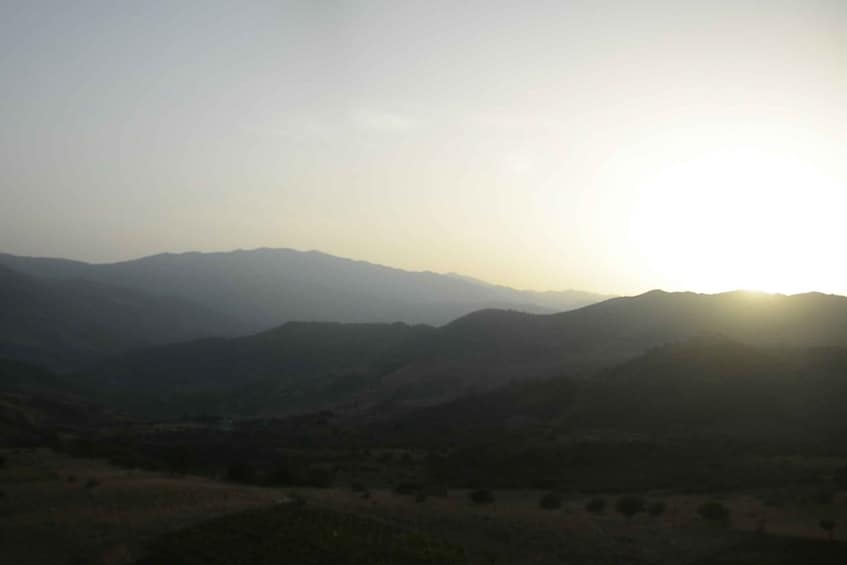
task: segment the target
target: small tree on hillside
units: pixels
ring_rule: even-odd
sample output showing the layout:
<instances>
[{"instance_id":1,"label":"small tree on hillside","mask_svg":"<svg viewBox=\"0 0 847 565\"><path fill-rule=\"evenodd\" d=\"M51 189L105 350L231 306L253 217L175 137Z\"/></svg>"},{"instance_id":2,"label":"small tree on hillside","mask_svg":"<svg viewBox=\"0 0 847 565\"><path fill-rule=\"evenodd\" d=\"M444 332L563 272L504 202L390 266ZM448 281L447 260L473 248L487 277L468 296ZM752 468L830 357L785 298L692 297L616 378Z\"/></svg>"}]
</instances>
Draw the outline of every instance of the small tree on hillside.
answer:
<instances>
[{"instance_id":1,"label":"small tree on hillside","mask_svg":"<svg viewBox=\"0 0 847 565\"><path fill-rule=\"evenodd\" d=\"M607 504L605 499L597 497L598 498L593 498L587 502L585 507L587 511L596 514L600 514L604 512Z\"/></svg>"},{"instance_id":2,"label":"small tree on hillside","mask_svg":"<svg viewBox=\"0 0 847 565\"><path fill-rule=\"evenodd\" d=\"M492 492L488 490L482 489L473 490L469 495L470 500L476 504L490 504L494 502L494 497Z\"/></svg>"},{"instance_id":3,"label":"small tree on hillside","mask_svg":"<svg viewBox=\"0 0 847 565\"><path fill-rule=\"evenodd\" d=\"M616 510L624 516L628 521L637 514L645 510L645 502L643 498L636 496L626 496L619 498L616 502Z\"/></svg>"},{"instance_id":4,"label":"small tree on hillside","mask_svg":"<svg viewBox=\"0 0 847 565\"><path fill-rule=\"evenodd\" d=\"M824 519L819 522L820 527L827 533L829 539L833 540L836 524L835 520L831 519Z\"/></svg>"},{"instance_id":5,"label":"small tree on hillside","mask_svg":"<svg viewBox=\"0 0 847 565\"><path fill-rule=\"evenodd\" d=\"M255 480L255 470L250 464L241 462L231 464L227 470L226 477L227 480L237 482L251 482Z\"/></svg>"},{"instance_id":6,"label":"small tree on hillside","mask_svg":"<svg viewBox=\"0 0 847 565\"><path fill-rule=\"evenodd\" d=\"M540 498L539 503L540 508L547 510L553 510L560 509L562 505L563 499L562 495L556 492L551 492L544 495Z\"/></svg>"},{"instance_id":7,"label":"small tree on hillside","mask_svg":"<svg viewBox=\"0 0 847 565\"><path fill-rule=\"evenodd\" d=\"M839 488L843 490L847 490L847 467L841 467L835 471L834 476L834 482Z\"/></svg>"},{"instance_id":8,"label":"small tree on hillside","mask_svg":"<svg viewBox=\"0 0 847 565\"><path fill-rule=\"evenodd\" d=\"M729 510L721 503L714 501L710 501L702 504L698 509L698 513L705 521L725 523L729 520Z\"/></svg>"},{"instance_id":9,"label":"small tree on hillside","mask_svg":"<svg viewBox=\"0 0 847 565\"><path fill-rule=\"evenodd\" d=\"M666 504L662 501L654 501L647 506L647 512L650 516L655 518L658 517L664 513L666 509Z\"/></svg>"}]
</instances>

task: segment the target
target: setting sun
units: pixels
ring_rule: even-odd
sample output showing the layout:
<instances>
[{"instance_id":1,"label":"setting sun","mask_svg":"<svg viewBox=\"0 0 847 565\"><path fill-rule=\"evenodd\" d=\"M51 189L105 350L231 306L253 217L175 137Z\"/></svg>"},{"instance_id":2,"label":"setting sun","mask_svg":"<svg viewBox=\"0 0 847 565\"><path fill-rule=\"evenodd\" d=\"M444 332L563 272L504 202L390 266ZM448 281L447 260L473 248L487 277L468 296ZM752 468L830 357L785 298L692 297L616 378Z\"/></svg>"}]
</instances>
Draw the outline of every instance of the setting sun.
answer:
<instances>
[{"instance_id":1,"label":"setting sun","mask_svg":"<svg viewBox=\"0 0 847 565\"><path fill-rule=\"evenodd\" d=\"M693 130L690 136L680 137L666 146L662 164L649 163L630 178L637 179L639 194L630 225L630 237L650 270L670 287L712 292L739 289L751 289L789 294L817 290L836 291L842 287L846 272L838 257L844 240L843 213L847 206L846 178L833 176L843 170L833 157L832 146L808 144L793 131L774 131L746 137L733 131L710 137Z\"/></svg>"}]
</instances>

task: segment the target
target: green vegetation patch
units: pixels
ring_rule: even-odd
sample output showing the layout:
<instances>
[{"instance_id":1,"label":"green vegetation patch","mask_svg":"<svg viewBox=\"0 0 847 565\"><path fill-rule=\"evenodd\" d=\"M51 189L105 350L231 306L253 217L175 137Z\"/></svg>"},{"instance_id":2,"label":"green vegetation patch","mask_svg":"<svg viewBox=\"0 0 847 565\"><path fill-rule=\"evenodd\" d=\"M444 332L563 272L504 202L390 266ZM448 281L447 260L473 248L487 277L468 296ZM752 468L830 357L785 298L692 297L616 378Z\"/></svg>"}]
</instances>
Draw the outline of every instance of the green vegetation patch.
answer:
<instances>
[{"instance_id":1,"label":"green vegetation patch","mask_svg":"<svg viewBox=\"0 0 847 565\"><path fill-rule=\"evenodd\" d=\"M416 531L411 531L368 518L318 509L286 505L225 516L163 537L154 543L148 556L139 563L148 565L164 563L177 564L292 564L303 565L335 563L376 565L383 564L442 564L465 563L464 552L461 548Z\"/></svg>"}]
</instances>

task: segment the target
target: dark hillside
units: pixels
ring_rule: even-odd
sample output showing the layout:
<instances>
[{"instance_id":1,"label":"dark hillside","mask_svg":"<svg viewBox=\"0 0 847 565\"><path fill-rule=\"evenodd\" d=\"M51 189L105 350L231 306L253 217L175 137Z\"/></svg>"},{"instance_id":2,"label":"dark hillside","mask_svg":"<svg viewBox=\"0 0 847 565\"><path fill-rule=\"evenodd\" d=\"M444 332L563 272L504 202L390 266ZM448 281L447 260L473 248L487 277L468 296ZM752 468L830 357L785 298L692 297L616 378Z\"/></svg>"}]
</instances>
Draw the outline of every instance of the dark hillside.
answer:
<instances>
[{"instance_id":1,"label":"dark hillside","mask_svg":"<svg viewBox=\"0 0 847 565\"><path fill-rule=\"evenodd\" d=\"M639 356L649 349L702 336L718 335L745 345L763 348L760 371L783 375L783 360L767 356L784 348L847 347L847 298L822 295L774 296L735 292L719 295L674 294L656 291L635 297L615 299L570 312L553 315L533 315L514 311L484 310L470 314L440 328L394 324L287 324L274 330L243 338L185 343L125 355L103 364L88 377L126 395L142 392L152 398L168 399L167 412L182 410L180 398L187 398L189 383L193 397L191 409L231 412L234 405L268 412L348 405L371 406L388 402L397 407L446 402L466 394L494 389L514 381L562 376L586 377ZM692 356L692 371L702 363L718 363L721 357L728 372L753 370L746 363L754 363L754 353L743 353L743 360L732 359L733 351L722 351L718 357ZM717 371L720 366L707 366L703 370ZM671 358L668 363L679 368L679 363ZM660 363L652 357L644 363ZM626 370L639 371L637 364Z\"/></svg>"},{"instance_id":2,"label":"dark hillside","mask_svg":"<svg viewBox=\"0 0 847 565\"><path fill-rule=\"evenodd\" d=\"M216 335L233 324L227 317L183 299L151 295L138 291L83 279L45 280L32 278L0 266L0 355L29 361L59 369L66 370L125 351L207 335Z\"/></svg>"}]
</instances>

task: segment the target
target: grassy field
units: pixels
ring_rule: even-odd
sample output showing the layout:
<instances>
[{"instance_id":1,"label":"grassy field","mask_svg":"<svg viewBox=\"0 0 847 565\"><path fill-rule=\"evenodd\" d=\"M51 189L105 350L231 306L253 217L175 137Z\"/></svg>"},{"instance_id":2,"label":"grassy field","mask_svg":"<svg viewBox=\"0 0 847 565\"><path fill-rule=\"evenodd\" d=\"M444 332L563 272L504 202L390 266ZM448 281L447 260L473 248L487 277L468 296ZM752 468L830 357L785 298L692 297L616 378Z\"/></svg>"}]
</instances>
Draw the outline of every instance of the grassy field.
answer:
<instances>
[{"instance_id":1,"label":"grassy field","mask_svg":"<svg viewBox=\"0 0 847 565\"><path fill-rule=\"evenodd\" d=\"M615 496L608 494L605 512L592 514L584 507L593 494L563 493L560 506L546 510L538 506L543 490L496 490L491 504L473 504L465 490L452 490L444 496L399 495L387 488L354 491L349 486L328 489L252 487L200 478L119 469L97 460L74 459L45 450L4 451L0 484L0 563L132 564L151 550L147 563L300 563L341 562L340 555L359 563L469 563L672 564L721 565L847 563L847 499L843 493L821 501L802 488L712 496L648 493L644 500L665 502L665 513L654 518L641 512L629 521L615 511ZM730 510L727 524L706 524L696 510L704 501L716 499ZM823 518L837 521L832 542L818 524ZM304 508L287 502L304 499ZM381 554L366 548L380 547Z\"/></svg>"}]
</instances>

